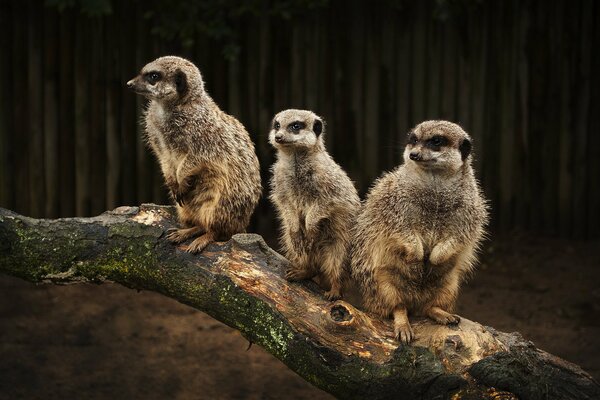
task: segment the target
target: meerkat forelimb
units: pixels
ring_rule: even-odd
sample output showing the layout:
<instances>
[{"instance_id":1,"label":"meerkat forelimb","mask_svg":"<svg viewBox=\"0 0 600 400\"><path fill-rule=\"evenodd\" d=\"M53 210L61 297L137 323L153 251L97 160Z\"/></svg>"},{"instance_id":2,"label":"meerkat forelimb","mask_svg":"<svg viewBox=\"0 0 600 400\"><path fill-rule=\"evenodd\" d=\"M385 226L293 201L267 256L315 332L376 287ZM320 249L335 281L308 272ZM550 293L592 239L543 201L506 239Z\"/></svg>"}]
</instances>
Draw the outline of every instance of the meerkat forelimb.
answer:
<instances>
[{"instance_id":1,"label":"meerkat forelimb","mask_svg":"<svg viewBox=\"0 0 600 400\"><path fill-rule=\"evenodd\" d=\"M459 125L445 121L427 121L418 125L410 132L404 154L404 163L393 171L385 174L374 183L358 216L354 233L351 262L351 273L362 288L364 306L383 317L393 317L395 335L402 343L409 343L415 336L409 322L408 315L423 315L441 324L459 324L460 318L452 313L462 280L473 268L488 216L486 203L482 196L471 166L471 138Z\"/></svg>"},{"instance_id":2,"label":"meerkat forelimb","mask_svg":"<svg viewBox=\"0 0 600 400\"><path fill-rule=\"evenodd\" d=\"M311 111L291 109L278 113L273 119L268 141L277 149L277 160L273 166L270 198L276 209L281 223L281 242L284 254L290 262L290 266L286 273L287 279L292 281L310 279L316 276L324 279L327 299L335 299L341 297L343 275L348 261L351 226L360 206L360 201L353 183L342 169L331 157L326 150L324 142L324 121Z\"/></svg>"},{"instance_id":3,"label":"meerkat forelimb","mask_svg":"<svg viewBox=\"0 0 600 400\"><path fill-rule=\"evenodd\" d=\"M193 63L180 57L166 56L155 60L143 67L139 75L127 83L128 87L149 100L144 117L147 142L158 160L166 184L175 203L181 228L168 232L167 239L174 243L181 243L189 239L196 237L187 247L188 252L200 252L211 242L229 237L245 230L262 192L258 162L251 139L242 124L233 117L224 113L206 92L200 71Z\"/></svg>"}]
</instances>

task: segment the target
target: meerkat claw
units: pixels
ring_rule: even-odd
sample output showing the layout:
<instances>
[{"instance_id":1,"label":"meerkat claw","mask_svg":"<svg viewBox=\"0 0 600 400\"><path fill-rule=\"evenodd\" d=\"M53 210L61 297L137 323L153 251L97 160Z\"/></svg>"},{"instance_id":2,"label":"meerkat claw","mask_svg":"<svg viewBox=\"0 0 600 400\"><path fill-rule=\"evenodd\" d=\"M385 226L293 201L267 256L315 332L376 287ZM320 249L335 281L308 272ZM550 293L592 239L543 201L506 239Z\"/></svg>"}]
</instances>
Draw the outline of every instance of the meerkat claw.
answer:
<instances>
[{"instance_id":1,"label":"meerkat claw","mask_svg":"<svg viewBox=\"0 0 600 400\"><path fill-rule=\"evenodd\" d=\"M330 291L326 291L324 295L329 301L333 301L341 299L341 295L339 291L335 291L331 290Z\"/></svg>"},{"instance_id":2,"label":"meerkat claw","mask_svg":"<svg viewBox=\"0 0 600 400\"><path fill-rule=\"evenodd\" d=\"M412 329L409 325L400 325L402 326L397 326L394 328L395 334L396 339L402 344L407 345L411 344L410 343L414 338L414 333Z\"/></svg>"}]
</instances>

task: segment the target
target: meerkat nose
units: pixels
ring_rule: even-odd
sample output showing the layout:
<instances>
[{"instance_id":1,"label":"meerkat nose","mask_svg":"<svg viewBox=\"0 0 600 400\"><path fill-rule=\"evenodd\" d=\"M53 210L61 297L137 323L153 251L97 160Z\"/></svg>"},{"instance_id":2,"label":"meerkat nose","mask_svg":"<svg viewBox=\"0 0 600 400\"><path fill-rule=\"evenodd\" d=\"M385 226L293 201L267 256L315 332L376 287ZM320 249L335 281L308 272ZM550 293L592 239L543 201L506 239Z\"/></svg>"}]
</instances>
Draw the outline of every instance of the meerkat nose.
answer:
<instances>
[{"instance_id":1,"label":"meerkat nose","mask_svg":"<svg viewBox=\"0 0 600 400\"><path fill-rule=\"evenodd\" d=\"M127 88L131 88L130 89L134 86L134 79L131 80L126 83Z\"/></svg>"},{"instance_id":2,"label":"meerkat nose","mask_svg":"<svg viewBox=\"0 0 600 400\"><path fill-rule=\"evenodd\" d=\"M283 141L283 135L275 135L275 140L278 144L279 143Z\"/></svg>"},{"instance_id":3,"label":"meerkat nose","mask_svg":"<svg viewBox=\"0 0 600 400\"><path fill-rule=\"evenodd\" d=\"M422 158L420 154L421 153L415 152L411 152L409 156L410 159L414 161L420 161Z\"/></svg>"}]
</instances>

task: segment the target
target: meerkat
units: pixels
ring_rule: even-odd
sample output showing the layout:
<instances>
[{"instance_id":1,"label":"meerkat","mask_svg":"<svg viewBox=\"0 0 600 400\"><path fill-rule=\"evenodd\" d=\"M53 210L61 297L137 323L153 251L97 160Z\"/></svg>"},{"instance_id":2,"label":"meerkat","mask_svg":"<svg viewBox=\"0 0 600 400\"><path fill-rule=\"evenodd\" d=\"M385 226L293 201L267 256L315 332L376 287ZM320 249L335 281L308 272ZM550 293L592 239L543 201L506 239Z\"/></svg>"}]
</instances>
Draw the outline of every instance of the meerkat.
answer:
<instances>
[{"instance_id":1,"label":"meerkat","mask_svg":"<svg viewBox=\"0 0 600 400\"><path fill-rule=\"evenodd\" d=\"M471 138L459 125L445 121L427 121L418 125L410 132L403 156L405 162L393 171L385 174L376 181L368 194L355 226L350 270L362 289L364 307L384 318L393 317L395 336L403 343L408 344L414 337L407 314L426 316L440 324L457 324L461 319L452 313L461 282L466 273L471 271L476 260L476 253L484 236L484 228L488 218L487 206L473 172L471 164Z\"/></svg>"},{"instance_id":2,"label":"meerkat","mask_svg":"<svg viewBox=\"0 0 600 400\"><path fill-rule=\"evenodd\" d=\"M186 250L192 253L200 252L211 242L228 238L235 233L244 232L261 195L262 190L258 159L248 132L238 120L222 111L205 90L202 76L198 68L191 62L180 57L166 56L157 59L144 66L138 76L128 82L127 87L150 100L144 114L147 142L158 160L167 186L176 206L179 221L183 228L171 230L166 239L176 244L195 237Z\"/></svg>"},{"instance_id":3,"label":"meerkat","mask_svg":"<svg viewBox=\"0 0 600 400\"><path fill-rule=\"evenodd\" d=\"M276 209L281 223L281 242L284 253L290 262L290 266L286 273L286 278L291 281L310 279L318 275L327 289L326 297L331 300L341 297L343 273L347 268L352 225L360 206L360 200L354 185L348 176L327 152L324 144L325 126L322 118L310 111L290 109L278 113L273 119L269 137L270 144L277 150L276 161L272 168L272 174L270 198Z\"/></svg>"}]
</instances>

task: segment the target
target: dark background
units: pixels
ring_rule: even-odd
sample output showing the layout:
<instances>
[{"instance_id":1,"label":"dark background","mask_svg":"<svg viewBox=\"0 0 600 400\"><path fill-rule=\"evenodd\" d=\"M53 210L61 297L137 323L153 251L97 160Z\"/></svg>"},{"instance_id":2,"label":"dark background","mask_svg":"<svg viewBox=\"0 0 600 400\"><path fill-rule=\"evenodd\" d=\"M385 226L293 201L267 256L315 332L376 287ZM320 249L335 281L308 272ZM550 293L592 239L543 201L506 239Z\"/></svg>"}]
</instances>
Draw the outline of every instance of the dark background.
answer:
<instances>
[{"instance_id":1,"label":"dark background","mask_svg":"<svg viewBox=\"0 0 600 400\"><path fill-rule=\"evenodd\" d=\"M274 152L267 143L268 124L275 113L289 107L312 109L327 121L327 147L364 194L375 177L399 164L405 137L410 128L425 119L446 119L460 123L475 139L475 169L492 208L492 220L479 271L462 293L458 310L467 317L506 330L519 330L541 347L578 363L598 377L600 300L597 248L600 243L600 156L599 94L600 4L591 0L553 1L434 0L428 1L251 0L247 1L86 0L0 1L0 206L34 217L92 216L120 205L168 202L157 164L143 142L140 121L143 100L124 88L144 64L161 55L182 55L197 64L215 101L245 125L256 144L266 188ZM277 398L277 394L315 397L312 389L259 349L245 353L244 341L221 324L213 330L195 327L216 324L208 318L153 294L136 295L117 287L40 288L3 276L0 280L0 397L40 396L51 387L50 397L70 396L79 391L105 396L143 396L135 388L146 387L145 397L198 397L197 376L205 376L200 389L227 398ZM249 229L262 233L275 248L273 209L263 199ZM159 356L152 350L158 341L170 350ZM195 352L206 354L198 360L181 358ZM100 331L94 312L103 315Z\"/></svg>"}]
</instances>

